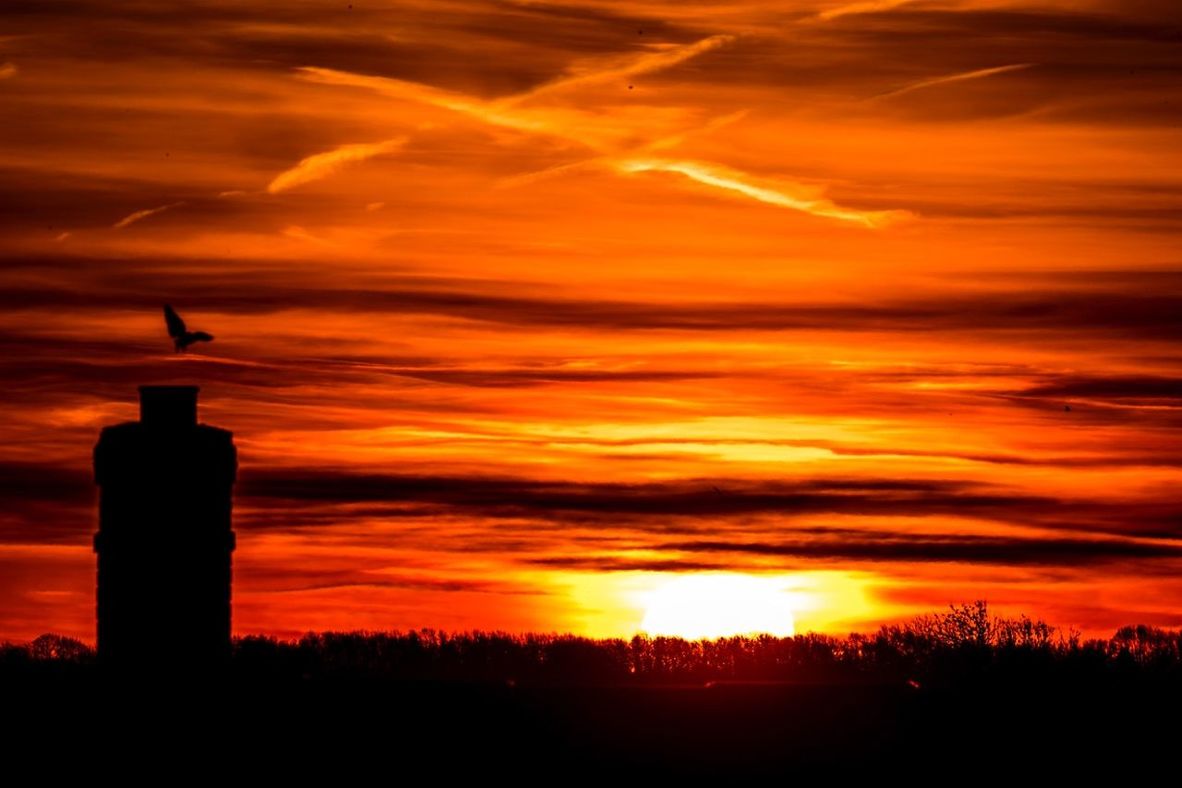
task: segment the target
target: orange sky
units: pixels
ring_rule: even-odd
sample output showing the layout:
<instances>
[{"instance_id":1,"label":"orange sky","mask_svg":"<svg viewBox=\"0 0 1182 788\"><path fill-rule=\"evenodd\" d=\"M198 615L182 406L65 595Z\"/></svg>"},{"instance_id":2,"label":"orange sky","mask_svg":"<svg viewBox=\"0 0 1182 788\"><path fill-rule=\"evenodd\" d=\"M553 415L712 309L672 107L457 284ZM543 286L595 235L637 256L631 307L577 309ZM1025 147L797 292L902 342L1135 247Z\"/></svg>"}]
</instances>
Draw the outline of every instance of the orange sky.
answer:
<instances>
[{"instance_id":1,"label":"orange sky","mask_svg":"<svg viewBox=\"0 0 1182 788\"><path fill-rule=\"evenodd\" d=\"M773 579L794 595L796 628L843 632L976 598L1098 635L1130 622L1182 626L1182 352L1182 13L1175 2L572 2L465 2L107 3L7 3L0 16L0 361L0 640L54 631L93 640L95 511L88 458L101 426L135 417L138 383L199 383L204 421L235 431L242 467L236 500L235 631L293 635L312 629L475 628L631 635L654 594L679 574L723 572ZM165 300L217 340L184 356L172 353L159 311Z\"/></svg>"}]
</instances>

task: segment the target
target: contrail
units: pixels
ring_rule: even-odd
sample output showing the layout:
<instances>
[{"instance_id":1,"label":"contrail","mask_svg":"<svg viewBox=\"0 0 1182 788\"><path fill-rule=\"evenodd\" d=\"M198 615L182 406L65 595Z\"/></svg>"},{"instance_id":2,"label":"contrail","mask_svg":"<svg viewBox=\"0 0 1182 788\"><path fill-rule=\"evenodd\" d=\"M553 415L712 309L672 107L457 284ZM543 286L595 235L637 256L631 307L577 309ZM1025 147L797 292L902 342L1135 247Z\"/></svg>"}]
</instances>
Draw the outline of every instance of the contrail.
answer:
<instances>
[{"instance_id":1,"label":"contrail","mask_svg":"<svg viewBox=\"0 0 1182 788\"><path fill-rule=\"evenodd\" d=\"M1030 63L1021 63L981 69L932 78L913 83L900 88L871 96L869 100L874 100L901 95L925 88L943 84L982 78L1004 73L1028 68L1036 64Z\"/></svg>"},{"instance_id":2,"label":"contrail","mask_svg":"<svg viewBox=\"0 0 1182 788\"><path fill-rule=\"evenodd\" d=\"M743 109L728 114L715 117L700 127L692 128L680 133L656 140L643 146L642 150L649 151L663 150L677 146L690 137L701 134L708 134L718 129L736 123L744 118L749 114L749 110Z\"/></svg>"},{"instance_id":3,"label":"contrail","mask_svg":"<svg viewBox=\"0 0 1182 788\"><path fill-rule=\"evenodd\" d=\"M501 109L493 102L488 102L461 94L413 82L389 78L364 75L316 67L301 67L297 70L304 79L325 84L366 88L385 96L405 100L415 101L471 116L490 124L528 132L553 133L545 122L527 116L508 107Z\"/></svg>"},{"instance_id":4,"label":"contrail","mask_svg":"<svg viewBox=\"0 0 1182 788\"><path fill-rule=\"evenodd\" d=\"M590 84L642 73L650 73L673 66L732 41L732 36L716 35L685 45L658 52L649 52L596 69L567 75L524 92L489 101L413 82L308 66L298 68L299 75L308 80L328 84L366 88L393 98L416 101L467 115L490 124L525 132L547 134L597 147L588 137L586 131L575 133L563 125L559 113L524 109L516 106L540 96Z\"/></svg>"},{"instance_id":5,"label":"contrail","mask_svg":"<svg viewBox=\"0 0 1182 788\"><path fill-rule=\"evenodd\" d=\"M750 182L752 176L735 170L701 162L654 159L628 159L617 163L621 172L638 172L657 171L677 173L703 184L739 194L761 202L814 215L862 225L869 228L879 228L909 216L906 211L864 211L843 207L820 195L819 189L792 182L778 184L774 187Z\"/></svg>"},{"instance_id":6,"label":"contrail","mask_svg":"<svg viewBox=\"0 0 1182 788\"><path fill-rule=\"evenodd\" d=\"M867 0L863 2L857 2L842 6L818 13L814 18L823 21L827 21L849 15L874 13L888 10L912 3L915 0Z\"/></svg>"},{"instance_id":7,"label":"contrail","mask_svg":"<svg viewBox=\"0 0 1182 788\"><path fill-rule=\"evenodd\" d=\"M149 217L186 204L182 201L151 208L137 211L130 214L111 226L115 229L122 229Z\"/></svg>"},{"instance_id":8,"label":"contrail","mask_svg":"<svg viewBox=\"0 0 1182 788\"><path fill-rule=\"evenodd\" d=\"M342 145L334 149L306 157L295 166L281 173L273 179L267 187L267 193L276 194L303 184L326 178L341 168L349 164L364 161L400 149L407 141L405 136L375 143L362 143Z\"/></svg>"},{"instance_id":9,"label":"contrail","mask_svg":"<svg viewBox=\"0 0 1182 788\"><path fill-rule=\"evenodd\" d=\"M300 67L299 72L304 79L327 84L366 88L386 96L428 104L472 117L489 124L536 134L544 134L584 145L602 155L501 181L500 186L519 185L578 170L601 169L624 174L659 171L677 173L696 182L768 204L876 229L909 215L906 211L862 211L841 206L812 189L792 182L761 186L752 175L708 163L655 158L645 155L679 145L693 130L666 137L623 151L589 121L586 114L564 108L530 108L518 106L539 96L598 82L667 68L733 41L733 36L716 35L685 45L645 54L580 73L569 74L521 93L489 101L413 82L313 67ZM334 166L337 155L352 145L310 157L275 179L267 190L274 193L295 184L284 181L322 159ZM734 122L745 114L741 112L717 118L705 127L705 131Z\"/></svg>"},{"instance_id":10,"label":"contrail","mask_svg":"<svg viewBox=\"0 0 1182 788\"><path fill-rule=\"evenodd\" d=\"M705 52L715 49L733 41L734 37L730 35L714 35L696 42L621 60L615 64L588 70L582 73L572 73L519 94L497 100L495 104L507 106L530 100L539 96L575 87L658 71L674 66Z\"/></svg>"},{"instance_id":11,"label":"contrail","mask_svg":"<svg viewBox=\"0 0 1182 788\"><path fill-rule=\"evenodd\" d=\"M617 165L620 157L608 155L573 162L502 179L496 184L502 188L519 186L540 181L578 171L593 169L619 169ZM675 147L691 136L708 133L741 120L750 112L746 109L713 118L702 126L694 128L650 142L631 152L628 156L665 150Z\"/></svg>"}]
</instances>

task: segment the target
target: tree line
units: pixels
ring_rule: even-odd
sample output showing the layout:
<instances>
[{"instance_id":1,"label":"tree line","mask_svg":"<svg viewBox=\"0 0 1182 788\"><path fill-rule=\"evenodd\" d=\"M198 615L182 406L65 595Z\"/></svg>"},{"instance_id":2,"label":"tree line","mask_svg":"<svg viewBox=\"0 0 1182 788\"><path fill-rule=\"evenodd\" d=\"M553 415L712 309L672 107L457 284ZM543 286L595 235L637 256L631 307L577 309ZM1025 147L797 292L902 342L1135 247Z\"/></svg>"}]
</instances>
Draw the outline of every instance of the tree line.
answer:
<instances>
[{"instance_id":1,"label":"tree line","mask_svg":"<svg viewBox=\"0 0 1182 788\"><path fill-rule=\"evenodd\" d=\"M895 683L917 687L957 686L972 682L1053 683L1165 680L1182 683L1182 631L1139 625L1123 627L1106 639L1085 639L1036 619L992 615L984 601L976 601L870 632L836 636L812 633L783 638L765 634L692 641L674 637L638 635L629 639L594 639L568 634L516 634L480 631L451 633L428 629L405 632L312 632L293 642L259 635L235 638L229 670L236 677L252 680L377 679L499 682L544 684L766 682ZM33 673L84 674L97 668L94 650L77 640L47 633L26 644L0 644L0 676ZM172 655L161 652L151 660L166 665Z\"/></svg>"}]
</instances>

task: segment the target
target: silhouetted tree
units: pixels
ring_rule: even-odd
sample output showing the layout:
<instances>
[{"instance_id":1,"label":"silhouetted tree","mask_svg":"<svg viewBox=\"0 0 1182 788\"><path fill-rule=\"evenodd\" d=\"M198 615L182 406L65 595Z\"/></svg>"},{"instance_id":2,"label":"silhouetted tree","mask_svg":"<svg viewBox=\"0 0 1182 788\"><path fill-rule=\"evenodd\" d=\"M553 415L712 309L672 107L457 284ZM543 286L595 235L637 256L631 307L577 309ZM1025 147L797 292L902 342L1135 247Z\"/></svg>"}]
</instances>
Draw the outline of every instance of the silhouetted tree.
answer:
<instances>
[{"instance_id":1,"label":"silhouetted tree","mask_svg":"<svg viewBox=\"0 0 1182 788\"><path fill-rule=\"evenodd\" d=\"M55 634L47 633L39 636L30 643L29 651L31 658L38 660L55 660L67 662L83 662L93 657L93 650L83 642L75 639Z\"/></svg>"},{"instance_id":2,"label":"silhouetted tree","mask_svg":"<svg viewBox=\"0 0 1182 788\"><path fill-rule=\"evenodd\" d=\"M375 679L597 684L678 683L730 680L913 683L950 686L983 682L1032 685L1076 681L1116 681L1139 677L1182 681L1182 632L1141 625L1122 627L1110 639L1081 641L1078 632L1064 632L1038 619L992 616L985 601L949 606L947 611L919 616L907 623L884 625L877 632L837 637L813 633L784 638L767 635L729 637L692 641L666 636L595 640L567 634L449 633L428 629L405 632L312 632L293 642L252 635L234 640L232 671L253 681L276 679ZM11 677L27 672L86 670L94 661L94 650L76 639L46 633L26 645L0 644L0 675Z\"/></svg>"}]
</instances>

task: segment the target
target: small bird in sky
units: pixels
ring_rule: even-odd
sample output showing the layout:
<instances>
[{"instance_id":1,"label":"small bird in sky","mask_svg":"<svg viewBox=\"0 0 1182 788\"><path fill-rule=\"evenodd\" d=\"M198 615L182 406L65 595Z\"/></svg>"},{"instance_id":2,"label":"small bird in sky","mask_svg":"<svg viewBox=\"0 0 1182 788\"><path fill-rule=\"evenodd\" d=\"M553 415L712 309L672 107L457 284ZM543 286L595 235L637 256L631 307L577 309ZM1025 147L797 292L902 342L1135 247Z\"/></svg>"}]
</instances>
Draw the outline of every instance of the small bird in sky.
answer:
<instances>
[{"instance_id":1,"label":"small bird in sky","mask_svg":"<svg viewBox=\"0 0 1182 788\"><path fill-rule=\"evenodd\" d=\"M215 338L206 332L200 331L191 332L187 330L185 322L170 305L165 304L163 308L169 335L174 341L174 347L177 352L183 352L193 343L201 341L210 342Z\"/></svg>"}]
</instances>

